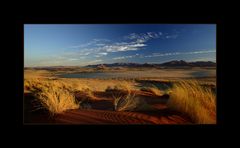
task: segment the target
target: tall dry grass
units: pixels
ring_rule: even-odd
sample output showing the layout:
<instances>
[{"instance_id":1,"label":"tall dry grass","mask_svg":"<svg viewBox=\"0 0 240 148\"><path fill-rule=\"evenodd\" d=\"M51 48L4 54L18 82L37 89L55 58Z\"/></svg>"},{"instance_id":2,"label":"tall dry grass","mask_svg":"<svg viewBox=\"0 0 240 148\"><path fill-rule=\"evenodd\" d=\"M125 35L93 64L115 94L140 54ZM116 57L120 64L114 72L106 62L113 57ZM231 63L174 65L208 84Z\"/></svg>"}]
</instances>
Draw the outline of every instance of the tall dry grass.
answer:
<instances>
[{"instance_id":1,"label":"tall dry grass","mask_svg":"<svg viewBox=\"0 0 240 148\"><path fill-rule=\"evenodd\" d=\"M43 107L49 110L51 114L61 113L67 110L72 109L77 109L80 107L76 100L75 101L75 97L73 94L66 90L59 88L50 87L47 91L42 91L38 93L37 94L38 97Z\"/></svg>"},{"instance_id":2,"label":"tall dry grass","mask_svg":"<svg viewBox=\"0 0 240 148\"><path fill-rule=\"evenodd\" d=\"M175 110L182 112L186 114L195 122L201 124L215 124L216 122L216 98L215 94L211 90L211 88L204 87L199 84L200 83L194 80L189 80L191 81L184 81L176 82L173 86L172 90L170 94L170 98L167 104L169 107Z\"/></svg>"},{"instance_id":3,"label":"tall dry grass","mask_svg":"<svg viewBox=\"0 0 240 148\"><path fill-rule=\"evenodd\" d=\"M61 113L67 110L72 109L76 109L80 107L79 102L77 102L75 98L74 93L75 90L68 85L60 81L53 80L35 79L30 79L32 80L27 80L25 81L25 85L24 87L35 95L37 99L37 101L39 101L42 106L41 108L45 108L46 109L52 114Z\"/></svg>"}]
</instances>

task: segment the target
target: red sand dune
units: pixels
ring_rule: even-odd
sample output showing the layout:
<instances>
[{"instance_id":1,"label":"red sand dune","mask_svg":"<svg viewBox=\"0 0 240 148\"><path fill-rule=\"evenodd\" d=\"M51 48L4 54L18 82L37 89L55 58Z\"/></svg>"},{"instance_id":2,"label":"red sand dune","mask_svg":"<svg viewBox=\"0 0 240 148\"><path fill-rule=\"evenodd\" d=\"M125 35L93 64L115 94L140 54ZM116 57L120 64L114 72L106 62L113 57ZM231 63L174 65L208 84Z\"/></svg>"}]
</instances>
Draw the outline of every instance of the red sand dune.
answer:
<instances>
[{"instance_id":1,"label":"red sand dune","mask_svg":"<svg viewBox=\"0 0 240 148\"><path fill-rule=\"evenodd\" d=\"M57 123L70 124L186 124L191 123L182 117L178 115L162 116L158 117L141 113L133 112L120 112L101 110L94 110L90 109L92 110L72 110L65 113L59 115L55 118L55 122Z\"/></svg>"},{"instance_id":2,"label":"red sand dune","mask_svg":"<svg viewBox=\"0 0 240 148\"><path fill-rule=\"evenodd\" d=\"M148 92L137 91L135 92L138 97L143 97L147 103L153 106L156 110L152 111L138 112L123 112L113 111L114 106L113 105L113 101L110 93L109 95L105 92L96 92L95 94L99 99L91 103L92 109L85 110L87 109L71 110L66 112L55 117L55 123L66 124L191 124L190 119L184 116L177 112L171 110L167 108L166 103L167 99L164 97L160 97L154 96Z\"/></svg>"}]
</instances>

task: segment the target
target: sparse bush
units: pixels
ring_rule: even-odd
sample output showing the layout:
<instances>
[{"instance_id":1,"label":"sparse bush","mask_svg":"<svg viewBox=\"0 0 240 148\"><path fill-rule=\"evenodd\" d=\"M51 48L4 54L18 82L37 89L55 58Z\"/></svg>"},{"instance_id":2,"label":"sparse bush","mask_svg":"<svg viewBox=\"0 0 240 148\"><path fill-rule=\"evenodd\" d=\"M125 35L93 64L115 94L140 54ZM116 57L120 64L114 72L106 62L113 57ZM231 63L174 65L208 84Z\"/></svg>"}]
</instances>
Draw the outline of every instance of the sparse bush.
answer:
<instances>
[{"instance_id":1,"label":"sparse bush","mask_svg":"<svg viewBox=\"0 0 240 148\"><path fill-rule=\"evenodd\" d=\"M49 88L48 90L42 91L38 93L37 94L38 97L43 107L50 111L50 113L54 114L57 113L61 113L64 111L71 109L77 109L80 107L78 103L76 101L74 95L66 90L57 88Z\"/></svg>"},{"instance_id":2,"label":"sparse bush","mask_svg":"<svg viewBox=\"0 0 240 148\"><path fill-rule=\"evenodd\" d=\"M212 124L216 123L216 97L214 93L212 92L210 88L203 87L196 81L190 80L192 81L184 81L176 82L174 85L170 94L170 98L168 102L168 106L173 109L184 113L188 115L191 119L197 123L202 124Z\"/></svg>"},{"instance_id":3,"label":"sparse bush","mask_svg":"<svg viewBox=\"0 0 240 148\"><path fill-rule=\"evenodd\" d=\"M125 81L124 81L120 84L116 85L113 87L108 86L105 91L107 92L111 92L113 96L114 100L114 106L116 111L129 111L144 110L148 110L153 109L145 102L146 101L142 98L137 97L130 84Z\"/></svg>"},{"instance_id":4,"label":"sparse bush","mask_svg":"<svg viewBox=\"0 0 240 148\"><path fill-rule=\"evenodd\" d=\"M153 108L145 102L143 98L136 97L136 94L132 92L131 92L126 95L124 95L114 96L114 106L116 111L137 111L152 110Z\"/></svg>"},{"instance_id":5,"label":"sparse bush","mask_svg":"<svg viewBox=\"0 0 240 148\"><path fill-rule=\"evenodd\" d=\"M35 79L33 80L26 81L25 86L25 88L29 89L37 98L37 102L38 101L41 103L42 107L48 110L51 114L60 113L69 109L76 109L80 107L79 103L75 100L75 97L73 93L75 91L68 87L65 83L53 80L41 80Z\"/></svg>"}]
</instances>

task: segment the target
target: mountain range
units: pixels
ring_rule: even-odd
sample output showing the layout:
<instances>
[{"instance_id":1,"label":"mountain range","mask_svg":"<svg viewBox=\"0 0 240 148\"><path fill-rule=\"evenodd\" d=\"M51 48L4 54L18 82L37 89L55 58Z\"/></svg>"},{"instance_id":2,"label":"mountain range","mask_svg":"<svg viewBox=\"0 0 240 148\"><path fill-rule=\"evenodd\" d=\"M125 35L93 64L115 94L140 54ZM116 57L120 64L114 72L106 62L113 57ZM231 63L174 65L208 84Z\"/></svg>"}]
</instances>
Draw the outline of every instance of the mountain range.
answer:
<instances>
[{"instance_id":1,"label":"mountain range","mask_svg":"<svg viewBox=\"0 0 240 148\"><path fill-rule=\"evenodd\" d=\"M164 67L162 68L167 67L216 67L216 63L215 62L207 61L200 61L192 62L188 62L181 60L176 60L168 62L167 62L160 64L154 64L146 63L142 64L136 63L117 63L107 64L103 64L89 65L85 67L88 67L97 68L114 67Z\"/></svg>"},{"instance_id":2,"label":"mountain range","mask_svg":"<svg viewBox=\"0 0 240 148\"><path fill-rule=\"evenodd\" d=\"M201 67L216 67L216 63L214 62L208 61L204 61L188 62L181 60L173 60L175 61L171 61L159 64L143 63L145 64L135 63L120 63L104 64L88 65L84 67L91 68L96 68L100 69L109 68L123 68L121 67L130 68L139 68L143 67L162 68L181 68ZM26 67L23 69L36 69L55 70L66 70L66 69L75 71L74 70L81 67L79 66L44 66L40 67Z\"/></svg>"}]
</instances>

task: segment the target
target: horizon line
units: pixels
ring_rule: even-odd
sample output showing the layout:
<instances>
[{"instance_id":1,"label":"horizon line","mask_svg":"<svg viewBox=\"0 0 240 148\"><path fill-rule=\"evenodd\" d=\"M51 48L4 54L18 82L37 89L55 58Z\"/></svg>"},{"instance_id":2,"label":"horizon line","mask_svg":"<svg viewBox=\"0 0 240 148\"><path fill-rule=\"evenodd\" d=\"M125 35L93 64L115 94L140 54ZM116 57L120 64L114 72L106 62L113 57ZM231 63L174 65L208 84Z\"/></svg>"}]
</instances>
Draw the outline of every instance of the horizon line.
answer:
<instances>
[{"instance_id":1,"label":"horizon line","mask_svg":"<svg viewBox=\"0 0 240 148\"><path fill-rule=\"evenodd\" d=\"M168 61L159 63L161 62L158 62L154 63L156 62L147 62L143 63L137 62L122 62L106 63L102 63L96 64L98 63L94 64L82 65L83 66L79 65L64 65L66 66L62 65L48 66L24 66L24 68L28 68L41 67L84 67L92 65L99 65L110 64L123 63L127 63L142 64L161 64L173 61L178 61L193 62L211 62L216 63L216 61L207 60L207 61L202 60L196 61L179 60L178 60L170 60Z\"/></svg>"}]
</instances>

